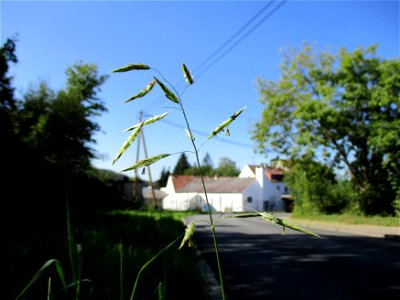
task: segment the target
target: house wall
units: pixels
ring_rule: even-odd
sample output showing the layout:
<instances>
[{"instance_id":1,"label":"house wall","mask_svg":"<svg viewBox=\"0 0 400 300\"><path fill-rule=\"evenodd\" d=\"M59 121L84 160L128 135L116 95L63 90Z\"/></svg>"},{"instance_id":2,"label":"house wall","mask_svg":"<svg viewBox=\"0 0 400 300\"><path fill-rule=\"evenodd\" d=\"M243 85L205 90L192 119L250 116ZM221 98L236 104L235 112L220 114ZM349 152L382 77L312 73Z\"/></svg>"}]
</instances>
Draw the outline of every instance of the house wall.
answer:
<instances>
[{"instance_id":1,"label":"house wall","mask_svg":"<svg viewBox=\"0 0 400 300\"><path fill-rule=\"evenodd\" d=\"M165 197L162 202L163 209L180 211L195 210L207 210L206 202L204 194L194 193L172 193ZM243 195L239 193L208 193L208 198L212 211L217 212L241 212L245 210L244 203L243 199L244 199Z\"/></svg>"},{"instance_id":2,"label":"house wall","mask_svg":"<svg viewBox=\"0 0 400 300\"><path fill-rule=\"evenodd\" d=\"M224 212L239 212L243 211L243 202L242 200L243 198L241 193L210 193L212 194L208 194L208 197L210 205L213 211Z\"/></svg>"},{"instance_id":3,"label":"house wall","mask_svg":"<svg viewBox=\"0 0 400 300\"><path fill-rule=\"evenodd\" d=\"M258 210L262 209L261 203L262 199L262 190L258 182L259 181L254 181L250 186L243 191L242 197L243 207L243 211Z\"/></svg>"},{"instance_id":4,"label":"house wall","mask_svg":"<svg viewBox=\"0 0 400 300\"><path fill-rule=\"evenodd\" d=\"M205 200L197 193L172 193L165 197L162 201L162 205L163 209L170 210L180 211L195 210L201 210L205 204Z\"/></svg>"},{"instance_id":5,"label":"house wall","mask_svg":"<svg viewBox=\"0 0 400 300\"><path fill-rule=\"evenodd\" d=\"M284 209L281 194L288 194L285 190L286 186L284 182L271 182L265 173L265 169L261 166L255 169L255 174L248 165L245 165L239 175L240 178L255 178L256 180L241 193L208 193L209 201L213 211L228 212L237 212L253 210L280 211ZM194 193L180 193L176 194L173 186L172 177L169 177L166 187L160 189L169 195L163 199L163 208L173 210L205 210L206 203L204 194ZM252 197L249 203L249 197Z\"/></svg>"},{"instance_id":6,"label":"house wall","mask_svg":"<svg viewBox=\"0 0 400 300\"><path fill-rule=\"evenodd\" d=\"M272 182L267 178L267 179L264 183L263 204L263 210L277 211L283 210L283 204L281 198L282 191L284 191L284 183L280 182L276 183ZM265 201L268 203L264 205Z\"/></svg>"},{"instance_id":7,"label":"house wall","mask_svg":"<svg viewBox=\"0 0 400 300\"><path fill-rule=\"evenodd\" d=\"M285 189L286 185L284 182L272 182L266 175L266 173L263 167L257 167L255 176L260 185L261 191L261 199L258 206L260 210L269 211L279 211L283 210L283 203L281 199L281 195L285 193Z\"/></svg>"}]
</instances>

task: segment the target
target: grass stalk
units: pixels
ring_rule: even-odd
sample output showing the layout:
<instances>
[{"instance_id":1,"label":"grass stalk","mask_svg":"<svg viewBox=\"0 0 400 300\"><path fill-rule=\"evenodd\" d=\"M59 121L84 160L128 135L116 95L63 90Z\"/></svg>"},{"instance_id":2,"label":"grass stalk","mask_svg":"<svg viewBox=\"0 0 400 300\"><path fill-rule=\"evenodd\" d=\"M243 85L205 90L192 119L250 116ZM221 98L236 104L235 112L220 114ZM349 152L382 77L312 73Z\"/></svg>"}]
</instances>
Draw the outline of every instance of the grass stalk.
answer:
<instances>
[{"instance_id":1,"label":"grass stalk","mask_svg":"<svg viewBox=\"0 0 400 300\"><path fill-rule=\"evenodd\" d=\"M221 265L218 245L215 228L214 219L213 221L211 206L209 202L207 191L204 180L204 176L201 167L199 155L199 151L193 138L190 138L194 151L196 158L197 167L198 167L203 189L204 191L210 224L211 231L213 239L214 250L216 257L218 272L219 280L221 288L221 295L223 300L225 300L225 294L223 278ZM189 136L193 137L193 133L190 127L190 124L184 108L182 100L179 93L171 83L163 76L161 72L153 68L170 86L173 89L179 100L179 105L187 127L188 133L189 131Z\"/></svg>"},{"instance_id":2,"label":"grass stalk","mask_svg":"<svg viewBox=\"0 0 400 300\"><path fill-rule=\"evenodd\" d=\"M75 295L75 300L79 300L80 290L80 281L75 265L77 252L75 248L74 247L74 242L71 223L70 216L69 198L68 191L68 182L66 177L65 180L65 192L66 202L67 234L68 254L70 262L72 276ZM79 263L78 269L82 269L81 268L81 263ZM80 274L80 270L78 271Z\"/></svg>"},{"instance_id":3,"label":"grass stalk","mask_svg":"<svg viewBox=\"0 0 400 300\"><path fill-rule=\"evenodd\" d=\"M225 300L225 294L223 278L221 265L220 260L218 244L216 234L214 221L212 216L212 212L208 197L207 190L205 185L203 172L201 168L200 160L197 147L193 139L191 138L192 147L193 147L196 158L196 162L198 167L201 180L205 196L208 212L210 222L210 226L213 239L214 249L216 257L220 285L221 287L221 295L223 300ZM193 136L190 126L183 104L182 100L179 95L179 94L171 84L170 84L173 89L178 96L179 100L179 104L190 136Z\"/></svg>"},{"instance_id":4,"label":"grass stalk","mask_svg":"<svg viewBox=\"0 0 400 300\"><path fill-rule=\"evenodd\" d=\"M120 300L122 300L124 299L123 292L123 245L121 241L118 246L119 253L120 259L119 261L120 265L119 267L120 271Z\"/></svg>"},{"instance_id":5,"label":"grass stalk","mask_svg":"<svg viewBox=\"0 0 400 300\"><path fill-rule=\"evenodd\" d=\"M162 254L166 251L174 244L183 237L184 234L181 235L169 244L166 246L150 259L142 266L137 275L135 281L130 298L130 300L133 300L135 295L136 291L140 276L142 273L147 267L149 265Z\"/></svg>"}]
</instances>

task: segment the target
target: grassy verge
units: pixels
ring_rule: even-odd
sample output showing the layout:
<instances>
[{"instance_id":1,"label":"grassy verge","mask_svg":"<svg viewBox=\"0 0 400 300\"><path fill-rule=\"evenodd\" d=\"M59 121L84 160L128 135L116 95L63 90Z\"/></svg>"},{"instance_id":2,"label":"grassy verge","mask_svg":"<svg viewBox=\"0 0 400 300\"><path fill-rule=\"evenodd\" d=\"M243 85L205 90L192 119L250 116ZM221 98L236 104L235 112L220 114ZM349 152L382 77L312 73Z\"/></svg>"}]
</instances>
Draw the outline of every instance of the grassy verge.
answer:
<instances>
[{"instance_id":1,"label":"grassy verge","mask_svg":"<svg viewBox=\"0 0 400 300\"><path fill-rule=\"evenodd\" d=\"M385 226L400 226L400 221L398 217L368 216L364 216L353 214L346 213L344 214L319 215L304 215L293 212L291 216L294 219L304 219L320 221L341 223L350 224L357 224Z\"/></svg>"},{"instance_id":2,"label":"grassy verge","mask_svg":"<svg viewBox=\"0 0 400 300\"><path fill-rule=\"evenodd\" d=\"M184 232L185 227L181 221L185 214L178 214L159 212L115 212L98 215L95 221L91 224L74 231L74 241L82 250L82 267L81 276L82 281L80 299L129 299L137 273L144 264L164 247ZM186 247L178 251L180 241L149 265L145 270L139 281L135 299L205 299L203 282L196 266L196 254L194 249ZM60 259L67 283L71 283L71 278L67 247L67 239L65 233L54 233L48 234L41 232L36 234L31 232L25 236L19 236L7 242L5 271L7 275L7 280L5 297L12 300L30 280L44 262L52 258ZM23 299L45 299L51 281L51 293L52 299L72 299L72 293L68 297L62 289L55 274L48 270L29 290Z\"/></svg>"}]
</instances>

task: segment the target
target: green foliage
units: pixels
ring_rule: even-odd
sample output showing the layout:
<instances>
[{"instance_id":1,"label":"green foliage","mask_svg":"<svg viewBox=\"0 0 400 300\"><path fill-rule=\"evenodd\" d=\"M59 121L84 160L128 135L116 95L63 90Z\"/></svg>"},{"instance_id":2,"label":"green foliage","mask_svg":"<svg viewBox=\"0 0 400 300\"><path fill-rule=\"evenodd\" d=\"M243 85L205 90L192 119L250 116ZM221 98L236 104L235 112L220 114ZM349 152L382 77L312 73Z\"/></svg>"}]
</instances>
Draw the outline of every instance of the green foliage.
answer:
<instances>
[{"instance_id":1,"label":"green foliage","mask_svg":"<svg viewBox=\"0 0 400 300\"><path fill-rule=\"evenodd\" d=\"M236 167L236 163L227 157L221 157L217 168L213 168L213 163L210 156L207 152L203 159L200 167L194 165L186 169L183 175L201 176L200 174L207 176L226 176L237 177L240 172Z\"/></svg>"},{"instance_id":2,"label":"green foliage","mask_svg":"<svg viewBox=\"0 0 400 300\"><path fill-rule=\"evenodd\" d=\"M214 172L219 176L228 176L235 177L239 175L240 171L237 169L236 164L235 162L227 157L221 157L218 166L215 170Z\"/></svg>"},{"instance_id":3,"label":"green foliage","mask_svg":"<svg viewBox=\"0 0 400 300\"><path fill-rule=\"evenodd\" d=\"M13 234L18 235L25 231L32 232L36 230L50 231L65 227L65 194L70 194L73 198L71 205L75 222L88 222L96 210L107 210L113 208L123 208L123 193L121 185L107 183L95 176L90 164L90 159L96 155L90 146L94 141L92 136L100 128L93 118L105 111L104 104L97 97L101 85L107 77L99 75L95 65L79 63L67 69L66 73L67 77L65 87L58 91L53 91L44 81L35 87L31 86L24 94L22 99L15 99L11 85L11 79L7 74L9 63L16 62L14 40L9 40L0 51L0 69L2 77L0 81L1 100L7 101L0 105L0 138L2 142L0 153L3 158L2 171L1 210L9 212L2 218L7 227L2 229L2 234L6 238ZM50 228L46 224L53 224ZM68 188L66 182L70 183Z\"/></svg>"},{"instance_id":4,"label":"green foliage","mask_svg":"<svg viewBox=\"0 0 400 300\"><path fill-rule=\"evenodd\" d=\"M338 223L352 224L363 225L371 225L395 227L399 227L399 218L396 216L378 216L380 215L368 216L360 215L359 213L349 212L338 214L328 214L330 215L322 214L313 215L305 214L301 214L296 211L291 215L291 219L301 219L321 221L327 222Z\"/></svg>"},{"instance_id":5,"label":"green foliage","mask_svg":"<svg viewBox=\"0 0 400 300\"><path fill-rule=\"evenodd\" d=\"M158 186L161 187L165 187L167 184L168 179L171 174L168 168L168 170L167 170L163 167L161 171L159 180L158 181Z\"/></svg>"},{"instance_id":6,"label":"green foliage","mask_svg":"<svg viewBox=\"0 0 400 300\"><path fill-rule=\"evenodd\" d=\"M263 153L272 149L282 155L293 157L307 153L314 155L321 149L325 154L325 160L335 167L342 166L346 167L353 183L357 187L359 207L365 213L392 213L394 208L390 205L399 189L400 175L399 165L400 141L399 137L400 127L400 59L383 60L376 56L376 45L365 49L359 48L351 53L343 49L336 55L326 52L318 53L307 44L299 51L290 48L285 54L281 67L282 77L276 82L259 79L260 95L260 102L265 105L261 120L254 126L253 139L258 142L258 150Z\"/></svg>"},{"instance_id":7,"label":"green foliage","mask_svg":"<svg viewBox=\"0 0 400 300\"><path fill-rule=\"evenodd\" d=\"M176 175L183 175L187 169L188 170L190 168L190 164L189 164L187 156L185 153L181 153L181 154L173 170L173 174Z\"/></svg>"},{"instance_id":8,"label":"green foliage","mask_svg":"<svg viewBox=\"0 0 400 300\"><path fill-rule=\"evenodd\" d=\"M23 142L48 163L60 165L65 169L76 171L82 171L90 168L90 161L95 155L90 145L95 142L92 138L93 134L99 130L99 125L92 119L106 110L104 104L97 98L97 94L100 90L100 86L106 80L106 76L100 76L95 65L79 63L67 69L67 82L65 88L56 93L49 88L45 82L40 83L39 88L31 88L24 96L24 100L19 102L20 108L15 118L18 135Z\"/></svg>"},{"instance_id":9,"label":"green foliage","mask_svg":"<svg viewBox=\"0 0 400 300\"><path fill-rule=\"evenodd\" d=\"M13 93L14 93L14 89L11 84L12 78L7 76L9 68L9 63L17 63L17 58L15 54L16 48L16 39L7 39L3 46L0 49L0 111L4 109L7 110L14 110L16 107L15 101Z\"/></svg>"},{"instance_id":10,"label":"green foliage","mask_svg":"<svg viewBox=\"0 0 400 300\"><path fill-rule=\"evenodd\" d=\"M64 273L59 260L54 259L50 259L45 263L33 277L29 282L27 285L15 299L16 300L20 299L28 290L43 274L46 270L47 269L53 265L54 265L56 270L58 274L58 276L63 285L64 289L66 289L66 284L65 280Z\"/></svg>"},{"instance_id":11,"label":"green foliage","mask_svg":"<svg viewBox=\"0 0 400 300\"><path fill-rule=\"evenodd\" d=\"M179 242L176 237L182 238L184 227L181 221L182 214L176 217L174 213L154 212L138 212L116 211L111 213L97 215L96 221L75 229L74 242L80 244L82 249L82 277L90 279L81 282L80 299L118 299L121 292L121 277L123 281L122 292L128 299L131 294L136 275L145 264L173 241L176 242L165 251L142 272L135 294L137 299L158 299L156 289L161 281L165 287L165 299L185 299L188 294L191 299L205 299L203 281L200 274L196 268L196 251L191 248L185 248L178 252ZM72 275L68 267L68 254L65 234L58 233L53 235L38 232L25 236L13 237L7 241L8 246L5 254L9 261L4 267L7 277L2 294L6 299L12 299L22 291L24 286L31 281L32 277L48 257L57 257L64 272L64 280L68 286L72 281ZM52 276L52 299L76 299L72 290L68 288L68 298L65 294L64 286L58 278L59 270L50 268L44 270L36 281L24 294L25 299L45 299L47 287L47 277ZM121 271L121 252L123 267Z\"/></svg>"},{"instance_id":12,"label":"green foliage","mask_svg":"<svg viewBox=\"0 0 400 300\"><path fill-rule=\"evenodd\" d=\"M350 211L357 210L356 193L352 185L349 181L336 179L332 170L325 165L313 161L307 158L293 162L289 171L285 173L285 182L287 183L295 202L295 212L298 214L308 215L340 213L346 211Z\"/></svg>"}]
</instances>

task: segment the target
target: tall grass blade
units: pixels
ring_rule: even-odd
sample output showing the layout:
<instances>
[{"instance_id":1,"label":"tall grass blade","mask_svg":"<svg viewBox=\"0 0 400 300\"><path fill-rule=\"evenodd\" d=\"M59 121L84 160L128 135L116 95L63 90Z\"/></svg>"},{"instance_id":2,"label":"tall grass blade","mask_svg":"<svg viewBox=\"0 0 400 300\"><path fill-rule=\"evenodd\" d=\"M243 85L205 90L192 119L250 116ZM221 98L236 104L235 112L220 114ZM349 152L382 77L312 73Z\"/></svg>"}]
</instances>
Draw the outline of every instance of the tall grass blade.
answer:
<instances>
[{"instance_id":1,"label":"tall grass blade","mask_svg":"<svg viewBox=\"0 0 400 300\"><path fill-rule=\"evenodd\" d=\"M149 93L153 88L155 84L155 81L151 81L147 86L147 87L141 90L140 92L124 101L126 103L130 102L131 101L142 97Z\"/></svg>"},{"instance_id":2,"label":"tall grass blade","mask_svg":"<svg viewBox=\"0 0 400 300\"><path fill-rule=\"evenodd\" d=\"M166 97L170 100L175 103L179 103L179 98L170 90L157 78L155 77L153 77L154 79L160 87L164 92Z\"/></svg>"},{"instance_id":3,"label":"tall grass blade","mask_svg":"<svg viewBox=\"0 0 400 300\"><path fill-rule=\"evenodd\" d=\"M122 172L124 172L136 169L141 167L148 166L162 159L171 155L172 154L158 154L160 155L156 155L149 158L137 161L135 164L121 171Z\"/></svg>"},{"instance_id":4,"label":"tall grass blade","mask_svg":"<svg viewBox=\"0 0 400 300\"><path fill-rule=\"evenodd\" d=\"M144 124L144 122L140 122L137 127L136 126L134 130L132 133L124 143L119 150L117 154L113 160L112 163L113 165L122 155L129 147L135 140L139 134Z\"/></svg>"},{"instance_id":5,"label":"tall grass blade","mask_svg":"<svg viewBox=\"0 0 400 300\"><path fill-rule=\"evenodd\" d=\"M56 259L51 259L46 262L45 263L33 277L30 281L17 297L16 296L15 300L21 299L21 298L27 291L42 275L44 271L54 264L56 268L57 272L57 273L64 288L66 289L66 284L64 274L60 264L60 261Z\"/></svg>"},{"instance_id":6,"label":"tall grass blade","mask_svg":"<svg viewBox=\"0 0 400 300\"><path fill-rule=\"evenodd\" d=\"M52 299L51 298L51 276L49 276L48 283L47 299L48 300Z\"/></svg>"},{"instance_id":7,"label":"tall grass blade","mask_svg":"<svg viewBox=\"0 0 400 300\"><path fill-rule=\"evenodd\" d=\"M144 121L143 120L143 125L148 125L160 120L164 118L170 112L165 112L165 113L155 116ZM126 133L126 131L130 131L136 128L140 125L140 123L135 125L134 125L124 130Z\"/></svg>"},{"instance_id":8,"label":"tall grass blade","mask_svg":"<svg viewBox=\"0 0 400 300\"><path fill-rule=\"evenodd\" d=\"M244 107L237 112L236 112L229 118L219 125L210 135L207 140L209 140L225 129L228 126L247 108L245 107Z\"/></svg>"},{"instance_id":9,"label":"tall grass blade","mask_svg":"<svg viewBox=\"0 0 400 300\"><path fill-rule=\"evenodd\" d=\"M131 295L130 300L134 299L134 297L137 287L140 276L145 269L149 265L163 253L166 251L182 237L182 235L181 235L161 250L144 264L139 271L136 277L133 289Z\"/></svg>"},{"instance_id":10,"label":"tall grass blade","mask_svg":"<svg viewBox=\"0 0 400 300\"><path fill-rule=\"evenodd\" d=\"M118 248L120 259L119 261L120 265L119 267L120 271L120 300L122 300L124 299L123 288L124 284L123 283L123 245L121 241L118 246Z\"/></svg>"},{"instance_id":11,"label":"tall grass blade","mask_svg":"<svg viewBox=\"0 0 400 300\"><path fill-rule=\"evenodd\" d=\"M112 70L113 73L120 72L125 72L133 70L149 70L150 68L149 66L142 64L129 64L123 67Z\"/></svg>"}]
</instances>

